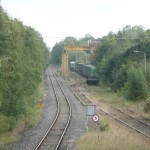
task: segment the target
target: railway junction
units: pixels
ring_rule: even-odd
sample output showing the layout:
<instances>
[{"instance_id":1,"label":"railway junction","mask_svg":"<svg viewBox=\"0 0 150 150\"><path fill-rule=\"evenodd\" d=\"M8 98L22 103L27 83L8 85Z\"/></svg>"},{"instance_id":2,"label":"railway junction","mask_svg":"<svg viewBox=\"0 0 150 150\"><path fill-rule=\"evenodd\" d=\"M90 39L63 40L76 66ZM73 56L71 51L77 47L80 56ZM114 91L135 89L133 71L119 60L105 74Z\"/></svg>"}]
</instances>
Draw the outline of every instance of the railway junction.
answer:
<instances>
[{"instance_id":1,"label":"railway junction","mask_svg":"<svg viewBox=\"0 0 150 150\"><path fill-rule=\"evenodd\" d=\"M86 105L96 105L96 116L95 118L97 122L97 116L99 117L98 119L109 118L112 122L116 122L117 126L119 126L119 129L131 132L149 144L150 140L150 122L149 118L147 118L136 112L132 110L124 108L118 108L111 106L110 107L106 106L104 102L100 101L99 102L91 95L86 90L86 86L84 78L75 73L71 73L70 81L63 80L65 79L60 76L59 68L55 66L49 66L45 73L45 89L46 95L43 101L43 109L42 118L37 125L32 129L25 131L22 135L21 140L17 142L10 145L8 149L17 150L15 149L24 150L45 150L52 149L57 150L55 149L64 150L77 150L77 143L80 137L87 132L87 127L92 124L96 125L92 121L93 117L89 117L88 123L87 120L87 114Z\"/></svg>"}]
</instances>

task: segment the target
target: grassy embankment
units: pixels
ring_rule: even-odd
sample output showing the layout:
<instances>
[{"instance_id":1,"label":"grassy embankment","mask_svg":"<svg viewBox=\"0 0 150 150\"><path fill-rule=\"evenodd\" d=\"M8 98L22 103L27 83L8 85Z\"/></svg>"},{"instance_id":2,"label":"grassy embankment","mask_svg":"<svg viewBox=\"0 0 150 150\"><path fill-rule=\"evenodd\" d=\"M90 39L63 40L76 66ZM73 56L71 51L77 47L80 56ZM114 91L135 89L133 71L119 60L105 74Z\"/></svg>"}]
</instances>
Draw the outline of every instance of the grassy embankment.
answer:
<instances>
[{"instance_id":1,"label":"grassy embankment","mask_svg":"<svg viewBox=\"0 0 150 150\"><path fill-rule=\"evenodd\" d=\"M102 122L98 125L98 129L96 131L91 129L91 130L80 138L78 145L78 150L148 150L150 145L149 141L144 137L139 136L139 134L123 126L112 119L106 119L105 117L101 116L100 117L100 122ZM116 106L127 107L138 111L142 111L144 107L144 102L142 101L136 102L132 102L123 98L119 96L110 89L110 88L102 86L101 87L89 86L91 87L87 87L88 92L89 92L96 97L97 101L104 103L105 105L109 107L111 105Z\"/></svg>"},{"instance_id":2,"label":"grassy embankment","mask_svg":"<svg viewBox=\"0 0 150 150\"><path fill-rule=\"evenodd\" d=\"M32 102L31 107L29 107L28 106L26 115L24 115L20 116L20 118L17 122L15 129L12 131L8 131L10 125L9 124L7 117L0 115L0 118L3 118L3 122L1 119L0 128L1 133L0 136L0 150L3 150L6 144L10 144L11 143L19 140L21 136L20 132L21 133L25 131L25 129L32 128L34 128L36 126L40 119L41 118L42 108L39 109L37 105L37 103L33 104L33 99L41 97L45 96L44 95L44 90L43 85L42 83L39 87L39 89L35 92L31 98L32 99L31 102Z\"/></svg>"}]
</instances>

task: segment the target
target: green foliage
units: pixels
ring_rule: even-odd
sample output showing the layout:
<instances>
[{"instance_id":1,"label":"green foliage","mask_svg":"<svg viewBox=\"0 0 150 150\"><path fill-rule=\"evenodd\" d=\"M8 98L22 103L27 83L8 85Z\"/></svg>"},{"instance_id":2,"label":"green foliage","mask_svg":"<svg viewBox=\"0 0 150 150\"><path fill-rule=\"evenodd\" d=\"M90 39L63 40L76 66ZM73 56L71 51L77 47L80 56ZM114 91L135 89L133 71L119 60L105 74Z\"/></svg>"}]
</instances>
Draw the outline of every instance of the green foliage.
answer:
<instances>
[{"instance_id":1,"label":"green foliage","mask_svg":"<svg viewBox=\"0 0 150 150\"><path fill-rule=\"evenodd\" d=\"M89 34L86 34L84 37L78 40L78 44L75 45L87 46L88 44L88 40L94 40L93 36Z\"/></svg>"},{"instance_id":2,"label":"green foliage","mask_svg":"<svg viewBox=\"0 0 150 150\"><path fill-rule=\"evenodd\" d=\"M38 109L35 107L36 108L30 107L28 107L26 112L25 115L25 123L26 127L31 128L35 126L37 124L39 113Z\"/></svg>"},{"instance_id":3,"label":"green foliage","mask_svg":"<svg viewBox=\"0 0 150 150\"><path fill-rule=\"evenodd\" d=\"M111 85L111 88L112 90L117 92L120 88L124 87L124 83L125 83L127 79L126 80L127 75L126 70L127 69L126 65L121 65L123 66L119 69L115 71L114 70L112 74L113 76L113 81Z\"/></svg>"},{"instance_id":4,"label":"green foliage","mask_svg":"<svg viewBox=\"0 0 150 150\"><path fill-rule=\"evenodd\" d=\"M144 112L150 112L150 98L147 99L149 100L147 100L144 108Z\"/></svg>"},{"instance_id":5,"label":"green foliage","mask_svg":"<svg viewBox=\"0 0 150 150\"><path fill-rule=\"evenodd\" d=\"M129 99L133 100L146 99L144 98L148 97L149 91L148 92L148 87L146 81L146 80L142 71L140 68L135 68L132 66L128 69L127 74L127 82L125 83L125 87L123 88L125 96Z\"/></svg>"},{"instance_id":6,"label":"green foliage","mask_svg":"<svg viewBox=\"0 0 150 150\"><path fill-rule=\"evenodd\" d=\"M123 28L123 29L118 31L118 33L109 32L108 35L98 39L98 45L96 50L95 53L96 58L94 64L96 65L100 77L102 81L108 84L109 84L112 89L117 92L118 91L124 87L126 82L130 82L131 81L127 81L129 77L127 75L128 70L130 66L141 69L143 73L144 72L143 65L144 67L143 55L143 51L146 55L147 63L150 57L150 30L145 31L143 27L141 26L132 26L128 25ZM88 40L91 39L95 40L94 39L91 35L87 34L82 38L78 40L73 37L68 37L64 40L54 46L51 57L52 63L59 64L61 64L61 59L63 48L66 45L87 45ZM78 61L84 63L88 62L89 58L88 54L84 52L83 53L79 52L69 52L69 61ZM135 99L143 98L147 97L148 90L150 86L149 81L150 83L150 73L148 68L147 71L146 81L144 81L144 85L146 84L147 90L145 91L144 89L141 93L141 96L137 95ZM141 51L141 53L134 53L135 50ZM132 89L133 91L131 92L136 93L137 89ZM144 80L145 76L144 78L143 76L142 81ZM146 66L149 66L148 62ZM144 91L146 92L144 95ZM143 87L145 90L144 86ZM129 97L132 99L130 96Z\"/></svg>"},{"instance_id":7,"label":"green foliage","mask_svg":"<svg viewBox=\"0 0 150 150\"><path fill-rule=\"evenodd\" d=\"M127 70L131 67L129 66L139 67L139 65L134 61L129 61L128 59L127 63L122 64L121 67L119 64L118 68L114 69L112 73L112 80L111 87L113 91L117 91L122 88L123 88L125 83L127 80ZM121 58L120 56L119 58Z\"/></svg>"},{"instance_id":8,"label":"green foliage","mask_svg":"<svg viewBox=\"0 0 150 150\"><path fill-rule=\"evenodd\" d=\"M51 55L51 57L50 61L52 64L56 64L60 65L61 63L61 58L62 60L61 56L62 58L63 45L60 43L61 44L57 43L56 43L52 50Z\"/></svg>"},{"instance_id":9,"label":"green foliage","mask_svg":"<svg viewBox=\"0 0 150 150\"><path fill-rule=\"evenodd\" d=\"M11 116L10 118L9 116L9 122L10 128L9 126L9 131L12 131L16 126L17 122L16 118Z\"/></svg>"},{"instance_id":10,"label":"green foliage","mask_svg":"<svg viewBox=\"0 0 150 150\"><path fill-rule=\"evenodd\" d=\"M0 128L0 134L5 132L9 130L10 125L9 122L9 118L3 115L0 115L0 121L1 119Z\"/></svg>"},{"instance_id":11,"label":"green foliage","mask_svg":"<svg viewBox=\"0 0 150 150\"><path fill-rule=\"evenodd\" d=\"M148 90L148 86L150 86L149 81L150 83L150 75L148 67L149 66L150 50L150 40L149 38L150 34L150 30L146 30L146 31L140 26L136 26L132 27L130 26L126 26L116 34L115 34L111 32L106 36L100 39L96 50L96 56L95 63L99 74L102 81L108 84L109 84L114 91L119 91L124 87L126 82L129 83L129 77L127 77L127 73L130 66L134 66L135 68L139 68L142 72L142 77L138 79L144 81L144 85L143 85L141 93L139 91L139 94L141 94L134 97L133 95L133 98L138 99L143 98L144 100L147 96ZM144 62L143 53L147 54L146 55L147 63L147 73L146 80L145 80L143 75L144 71ZM132 99L132 96L129 96L130 89L126 88L125 92L127 97ZM133 88L131 93L137 92L137 88ZM139 70L137 73L139 77L141 76L141 72ZM141 51L138 53L134 53L135 50Z\"/></svg>"},{"instance_id":12,"label":"green foliage","mask_svg":"<svg viewBox=\"0 0 150 150\"><path fill-rule=\"evenodd\" d=\"M12 118L18 119L21 114L25 114L28 106L30 105L28 101L34 92L37 88L42 79L43 72L49 60L49 52L47 47L43 40L41 35L35 29L26 26L21 22L16 19L9 18L6 12L5 12L0 5L0 63L0 113L9 117ZM10 118L11 125L12 126L8 128L14 128L15 120ZM4 120L7 122L7 119Z\"/></svg>"},{"instance_id":13,"label":"green foliage","mask_svg":"<svg viewBox=\"0 0 150 150\"><path fill-rule=\"evenodd\" d=\"M89 64L90 63L89 59L90 61L90 55L83 51L74 51L76 52L72 51L68 51L69 61L70 63L70 61L74 61L86 64Z\"/></svg>"},{"instance_id":14,"label":"green foliage","mask_svg":"<svg viewBox=\"0 0 150 150\"><path fill-rule=\"evenodd\" d=\"M16 119L13 117L9 117L2 115L0 115L0 121L1 119L0 128L0 134L4 133L8 131L12 131L16 125Z\"/></svg>"},{"instance_id":15,"label":"green foliage","mask_svg":"<svg viewBox=\"0 0 150 150\"><path fill-rule=\"evenodd\" d=\"M110 127L110 123L108 119L102 119L104 120L100 120L99 123L99 127L100 131L105 131L109 129Z\"/></svg>"},{"instance_id":16,"label":"green foliage","mask_svg":"<svg viewBox=\"0 0 150 150\"><path fill-rule=\"evenodd\" d=\"M50 63L51 61L51 63L60 65L61 64L62 54L62 53L64 46L69 46L67 45L74 46L76 45L81 46L79 45L83 46L87 46L88 44L88 40L90 39L94 39L91 35L87 34L86 33L85 37L82 38L78 40L76 38L72 37L67 37L62 41L58 43L56 43L52 50L51 55ZM75 61L87 63L89 62L89 56L88 52L79 51L73 52L75 51L70 51L72 52L68 52L69 56L69 61Z\"/></svg>"}]
</instances>

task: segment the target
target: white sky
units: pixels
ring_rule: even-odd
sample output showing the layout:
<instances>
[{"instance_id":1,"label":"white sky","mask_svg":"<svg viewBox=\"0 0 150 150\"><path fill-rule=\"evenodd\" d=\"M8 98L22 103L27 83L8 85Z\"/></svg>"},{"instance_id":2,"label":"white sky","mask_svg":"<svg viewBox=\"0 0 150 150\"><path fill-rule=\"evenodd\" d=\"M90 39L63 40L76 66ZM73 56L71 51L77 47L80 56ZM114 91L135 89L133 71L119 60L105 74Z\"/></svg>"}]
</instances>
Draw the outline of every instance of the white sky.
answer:
<instances>
[{"instance_id":1,"label":"white sky","mask_svg":"<svg viewBox=\"0 0 150 150\"><path fill-rule=\"evenodd\" d=\"M150 0L90 0L32 0L0 0L3 7L8 13L12 17L18 18L20 20L25 24L34 28L42 34L47 45L47 46L52 47L57 42L63 39L67 36L73 36L78 38L82 38L86 34L88 33L97 38L106 35L111 31L116 32L121 29L127 25L141 25L146 28L150 28Z\"/></svg>"}]
</instances>

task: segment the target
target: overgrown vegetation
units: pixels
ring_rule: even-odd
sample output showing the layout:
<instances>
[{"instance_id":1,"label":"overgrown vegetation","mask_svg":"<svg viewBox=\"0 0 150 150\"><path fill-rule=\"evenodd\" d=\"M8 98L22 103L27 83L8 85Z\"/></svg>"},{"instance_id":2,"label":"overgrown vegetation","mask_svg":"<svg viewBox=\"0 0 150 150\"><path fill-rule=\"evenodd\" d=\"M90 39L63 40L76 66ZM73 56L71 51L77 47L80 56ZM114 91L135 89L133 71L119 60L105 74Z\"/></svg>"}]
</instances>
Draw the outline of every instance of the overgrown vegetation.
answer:
<instances>
[{"instance_id":1,"label":"overgrown vegetation","mask_svg":"<svg viewBox=\"0 0 150 150\"><path fill-rule=\"evenodd\" d=\"M145 30L140 26L136 26L132 27L130 26L126 26L120 31L116 34L111 32L106 36L100 39L99 38L99 43L96 52L96 58L95 62L99 72L99 74L104 83L106 83L115 91L122 91L122 93L125 97L134 101L137 100L143 99L147 99L149 96L149 88L150 76L148 66L146 69L147 72L145 76L145 62L143 61L149 60L150 56L150 30ZM146 58L144 58L144 55L146 55Z\"/></svg>"},{"instance_id":2,"label":"overgrown vegetation","mask_svg":"<svg viewBox=\"0 0 150 150\"><path fill-rule=\"evenodd\" d=\"M80 150L97 150L102 149L106 150L110 149L115 150L142 150L148 150L149 148L149 143L144 140L139 139L138 134L132 132L122 126L122 124L118 123L114 120L106 118L106 116L100 115L99 114L100 119L97 128L97 130L95 130L95 126L91 129L84 135L80 138L77 149ZM143 102L141 101L130 101L124 98L125 97L120 97L116 92L112 91L110 87L103 85L99 86L101 87L95 86L88 86L87 89L100 103L101 107L110 106L122 107L121 106L128 108L129 107L134 110L136 110L139 112L143 110ZM91 99L95 100L92 96Z\"/></svg>"},{"instance_id":3,"label":"overgrown vegetation","mask_svg":"<svg viewBox=\"0 0 150 150\"><path fill-rule=\"evenodd\" d=\"M100 131L105 131L109 129L110 127L110 123L108 119L103 119L102 121L102 118L99 122L99 127Z\"/></svg>"},{"instance_id":4,"label":"overgrown vegetation","mask_svg":"<svg viewBox=\"0 0 150 150\"><path fill-rule=\"evenodd\" d=\"M43 41L42 36L34 29L30 27L26 26L19 20L10 18L0 5L0 118L1 122L0 127L0 133L4 133L4 132L13 130L20 116L27 114L29 109L34 109L34 104L35 94L42 80L43 72L49 59L49 53L48 49L46 45Z\"/></svg>"},{"instance_id":5,"label":"overgrown vegetation","mask_svg":"<svg viewBox=\"0 0 150 150\"><path fill-rule=\"evenodd\" d=\"M97 39L98 43L96 51L96 58L94 62L98 70L101 81L109 86L116 92L120 92L127 98L134 101L137 100L145 100L149 97L150 77L150 72L148 68L149 67L150 49L150 30L145 30L142 26L138 26L130 27L132 26L127 26L120 30L116 33L110 32L107 36ZM59 43L55 45L52 51L52 56L51 63L61 64L61 58L63 47L66 45L87 45L89 39L95 39L91 35L87 34L84 38L78 40L73 37L69 37ZM89 55L86 53L88 56L85 55L85 53L77 52L70 52L69 55L69 60L71 61L75 60L80 62L87 63L87 58L89 61ZM147 64L145 64L146 60Z\"/></svg>"},{"instance_id":6,"label":"overgrown vegetation","mask_svg":"<svg viewBox=\"0 0 150 150\"><path fill-rule=\"evenodd\" d=\"M146 145L142 144L140 141L135 139L135 137L131 137L123 132L124 133L120 133L113 131L110 130L105 132L101 132L95 131L97 132L91 132L85 135L80 138L80 141L77 148L79 150L101 150L99 149L106 150L147 150L149 149L149 145L148 144Z\"/></svg>"},{"instance_id":7,"label":"overgrown vegetation","mask_svg":"<svg viewBox=\"0 0 150 150\"><path fill-rule=\"evenodd\" d=\"M136 68L132 66L127 70L127 80L123 89L124 93L125 96L129 99L133 100L142 99L146 99L144 98L148 97L149 92L145 77L144 76L142 72L141 68Z\"/></svg>"},{"instance_id":8,"label":"overgrown vegetation","mask_svg":"<svg viewBox=\"0 0 150 150\"><path fill-rule=\"evenodd\" d=\"M87 46L89 38L90 39L94 39L91 35L87 34L86 33L85 37L82 38L78 40L76 38L72 37L67 37L62 41L58 43L56 43L52 50L51 55L51 63L59 65L61 65L62 53L64 46L69 45L73 46L78 45ZM73 52L73 51L69 52L68 51L69 57L69 61L76 61L84 63L89 63L89 52L77 51Z\"/></svg>"}]
</instances>

